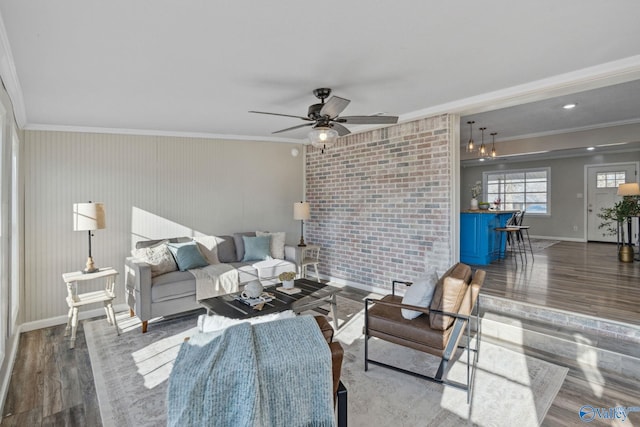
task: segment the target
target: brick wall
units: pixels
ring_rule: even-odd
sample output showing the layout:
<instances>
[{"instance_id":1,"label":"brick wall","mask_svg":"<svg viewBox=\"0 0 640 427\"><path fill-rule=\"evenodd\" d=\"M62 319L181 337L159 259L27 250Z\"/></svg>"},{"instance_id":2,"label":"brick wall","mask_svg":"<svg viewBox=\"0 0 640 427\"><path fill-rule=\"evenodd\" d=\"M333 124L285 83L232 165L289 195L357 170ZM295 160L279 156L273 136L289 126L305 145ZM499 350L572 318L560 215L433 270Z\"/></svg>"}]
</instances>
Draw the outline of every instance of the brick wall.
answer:
<instances>
[{"instance_id":1,"label":"brick wall","mask_svg":"<svg viewBox=\"0 0 640 427\"><path fill-rule=\"evenodd\" d=\"M452 118L446 114L344 137L322 154L318 149L308 147L306 161L306 196L311 208L311 218L306 224L305 234L308 241L322 245L320 273L347 282L386 288L390 288L392 279L414 279L433 266L441 274L452 262L450 214L452 199L451 162L448 137Z\"/></svg>"}]
</instances>

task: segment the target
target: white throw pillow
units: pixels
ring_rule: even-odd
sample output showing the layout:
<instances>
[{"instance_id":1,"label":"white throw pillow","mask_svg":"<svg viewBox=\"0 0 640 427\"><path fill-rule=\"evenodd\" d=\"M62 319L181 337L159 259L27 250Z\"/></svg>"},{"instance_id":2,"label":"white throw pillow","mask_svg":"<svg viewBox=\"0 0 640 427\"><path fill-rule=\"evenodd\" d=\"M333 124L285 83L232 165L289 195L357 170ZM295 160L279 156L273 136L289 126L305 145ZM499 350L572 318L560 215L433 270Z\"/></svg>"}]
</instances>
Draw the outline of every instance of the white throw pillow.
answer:
<instances>
[{"instance_id":1,"label":"white throw pillow","mask_svg":"<svg viewBox=\"0 0 640 427\"><path fill-rule=\"evenodd\" d=\"M426 308L430 306L431 302L438 279L437 273L433 271L426 276L416 281L412 285L408 287L403 298L402 303ZM401 309L402 315L405 319L412 320L424 313L418 311L405 309Z\"/></svg>"},{"instance_id":2,"label":"white throw pillow","mask_svg":"<svg viewBox=\"0 0 640 427\"><path fill-rule=\"evenodd\" d=\"M271 321L289 318L296 317L295 313L291 310L286 310L286 311L245 319L233 319L218 315L210 315L204 314L199 316L197 325L200 332L207 333L221 331L231 326L233 326L243 322L247 322L251 324L265 323Z\"/></svg>"},{"instance_id":3,"label":"white throw pillow","mask_svg":"<svg viewBox=\"0 0 640 427\"><path fill-rule=\"evenodd\" d=\"M256 236L264 236L269 235L271 236L270 251L272 258L279 259L284 259L285 257L284 250L285 246L286 234L285 232L270 232L256 231Z\"/></svg>"},{"instance_id":4,"label":"white throw pillow","mask_svg":"<svg viewBox=\"0 0 640 427\"><path fill-rule=\"evenodd\" d=\"M163 241L153 246L131 250L132 256L140 259L150 265L151 269L151 276L153 277L177 270L178 268L174 258L167 246L167 241Z\"/></svg>"},{"instance_id":5,"label":"white throw pillow","mask_svg":"<svg viewBox=\"0 0 640 427\"><path fill-rule=\"evenodd\" d=\"M217 252L217 245L219 241L223 240L215 236L197 236L192 239L197 242L199 250L209 264L218 264L220 263Z\"/></svg>"}]
</instances>

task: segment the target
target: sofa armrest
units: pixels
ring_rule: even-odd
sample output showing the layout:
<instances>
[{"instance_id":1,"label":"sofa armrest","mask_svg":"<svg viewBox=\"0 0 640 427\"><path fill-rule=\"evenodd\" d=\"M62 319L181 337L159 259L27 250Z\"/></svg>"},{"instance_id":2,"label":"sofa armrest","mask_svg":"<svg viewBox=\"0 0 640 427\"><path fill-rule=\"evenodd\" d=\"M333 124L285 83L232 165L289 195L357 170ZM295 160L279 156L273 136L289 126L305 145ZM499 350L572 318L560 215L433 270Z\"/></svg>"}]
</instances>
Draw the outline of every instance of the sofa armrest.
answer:
<instances>
[{"instance_id":1,"label":"sofa armrest","mask_svg":"<svg viewBox=\"0 0 640 427\"><path fill-rule=\"evenodd\" d=\"M135 257L127 257L125 260L125 289L127 302L130 307L142 322L151 319L151 288L152 284L151 267L149 264Z\"/></svg>"},{"instance_id":2,"label":"sofa armrest","mask_svg":"<svg viewBox=\"0 0 640 427\"><path fill-rule=\"evenodd\" d=\"M405 309L422 312L422 313L427 314L434 313L451 316L455 318L459 318L465 320L469 320L470 316L463 314L444 311L441 310L431 309L428 307L423 307L412 305L399 303L391 301L385 301L378 299L365 298L365 305L368 310L369 303L374 304L378 304Z\"/></svg>"},{"instance_id":3,"label":"sofa armrest","mask_svg":"<svg viewBox=\"0 0 640 427\"><path fill-rule=\"evenodd\" d=\"M295 246L289 245L285 245L285 260L290 261L296 264L297 266L297 259L296 261L297 255L297 247Z\"/></svg>"}]
</instances>

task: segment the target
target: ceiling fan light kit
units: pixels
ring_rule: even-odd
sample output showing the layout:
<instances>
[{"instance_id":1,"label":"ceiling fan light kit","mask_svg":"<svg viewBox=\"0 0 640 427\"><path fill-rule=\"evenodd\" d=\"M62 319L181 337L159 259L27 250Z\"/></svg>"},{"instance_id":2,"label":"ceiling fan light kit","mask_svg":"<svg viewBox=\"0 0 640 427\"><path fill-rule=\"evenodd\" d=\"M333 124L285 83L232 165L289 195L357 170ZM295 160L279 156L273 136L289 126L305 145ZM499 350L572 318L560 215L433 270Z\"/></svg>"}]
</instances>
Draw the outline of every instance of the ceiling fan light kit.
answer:
<instances>
[{"instance_id":1,"label":"ceiling fan light kit","mask_svg":"<svg viewBox=\"0 0 640 427\"><path fill-rule=\"evenodd\" d=\"M322 151L333 144L338 136L345 136L351 132L342 124L396 124L399 117L395 116L374 115L364 116L346 116L340 117L339 114L348 106L351 101L337 96L332 96L325 104L325 99L329 97L331 93L331 88L319 88L313 90L313 94L321 101L308 107L307 117L285 114L257 111L248 111L251 113L264 114L297 118L306 121L306 123L273 132L274 134L288 131L298 129L303 127L312 126L313 128L308 135L309 140L314 147L322 148Z\"/></svg>"},{"instance_id":2,"label":"ceiling fan light kit","mask_svg":"<svg viewBox=\"0 0 640 427\"><path fill-rule=\"evenodd\" d=\"M316 126L313 130L309 132L308 137L310 142L313 146L317 148L321 148L323 154L325 149L334 144L338 136L338 132L333 129L329 127L323 126Z\"/></svg>"}]
</instances>

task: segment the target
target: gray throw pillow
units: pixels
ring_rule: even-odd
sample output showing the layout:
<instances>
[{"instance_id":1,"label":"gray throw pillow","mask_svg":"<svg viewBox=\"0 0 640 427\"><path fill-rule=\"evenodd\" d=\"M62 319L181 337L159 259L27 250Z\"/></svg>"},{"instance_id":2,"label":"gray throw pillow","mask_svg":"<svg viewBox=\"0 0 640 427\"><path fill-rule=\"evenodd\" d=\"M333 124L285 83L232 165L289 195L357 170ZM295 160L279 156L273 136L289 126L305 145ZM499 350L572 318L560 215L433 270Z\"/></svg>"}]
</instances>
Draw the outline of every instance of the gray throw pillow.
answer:
<instances>
[{"instance_id":1,"label":"gray throw pillow","mask_svg":"<svg viewBox=\"0 0 640 427\"><path fill-rule=\"evenodd\" d=\"M402 303L426 308L430 306L431 302L438 280L438 276L434 270L426 276L416 281L410 286L407 289L403 298ZM418 311L405 309L401 309L402 315L405 319L412 320L424 313Z\"/></svg>"},{"instance_id":2,"label":"gray throw pillow","mask_svg":"<svg viewBox=\"0 0 640 427\"><path fill-rule=\"evenodd\" d=\"M217 253L218 259L220 263L232 263L238 261L235 244L233 236L227 235L223 236L218 236L217 249Z\"/></svg>"}]
</instances>

